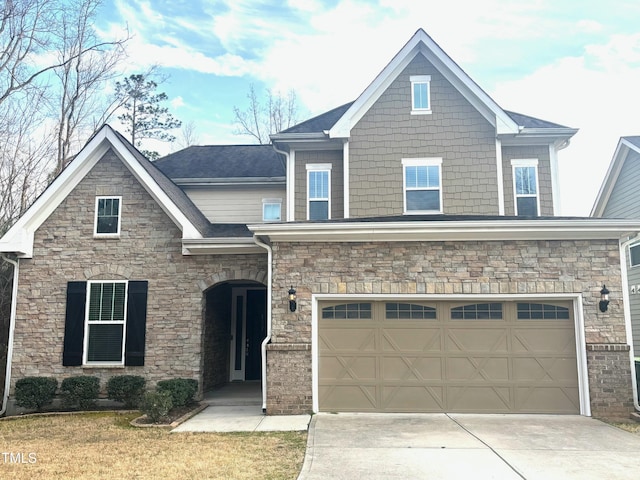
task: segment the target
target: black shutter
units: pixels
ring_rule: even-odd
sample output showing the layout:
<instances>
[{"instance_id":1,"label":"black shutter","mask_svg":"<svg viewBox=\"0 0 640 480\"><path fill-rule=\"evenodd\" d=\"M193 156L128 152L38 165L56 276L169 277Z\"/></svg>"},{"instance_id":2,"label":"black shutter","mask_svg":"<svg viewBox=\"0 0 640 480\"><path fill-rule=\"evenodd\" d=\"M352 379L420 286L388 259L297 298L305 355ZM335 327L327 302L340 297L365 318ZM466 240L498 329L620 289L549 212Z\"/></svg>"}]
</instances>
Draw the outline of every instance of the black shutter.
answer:
<instances>
[{"instance_id":1,"label":"black shutter","mask_svg":"<svg viewBox=\"0 0 640 480\"><path fill-rule=\"evenodd\" d=\"M65 325L63 352L63 366L82 366L84 328L87 282L81 281L68 282L67 289L67 295Z\"/></svg>"},{"instance_id":2,"label":"black shutter","mask_svg":"<svg viewBox=\"0 0 640 480\"><path fill-rule=\"evenodd\" d=\"M125 353L125 365L130 366L144 366L145 337L146 327L147 300L148 281L129 281L128 286L128 300L126 330Z\"/></svg>"}]
</instances>

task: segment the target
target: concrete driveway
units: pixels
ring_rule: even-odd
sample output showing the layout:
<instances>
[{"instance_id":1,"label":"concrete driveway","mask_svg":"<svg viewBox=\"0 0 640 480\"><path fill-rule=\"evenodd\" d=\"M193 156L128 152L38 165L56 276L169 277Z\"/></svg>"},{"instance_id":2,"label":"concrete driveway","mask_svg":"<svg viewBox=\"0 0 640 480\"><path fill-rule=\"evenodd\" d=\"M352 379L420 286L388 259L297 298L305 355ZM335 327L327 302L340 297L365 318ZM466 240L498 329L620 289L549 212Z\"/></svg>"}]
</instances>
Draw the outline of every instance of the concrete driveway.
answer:
<instances>
[{"instance_id":1,"label":"concrete driveway","mask_svg":"<svg viewBox=\"0 0 640 480\"><path fill-rule=\"evenodd\" d=\"M317 414L310 423L307 453L299 480L332 479L480 479L541 479L640 479L640 436L623 431L591 418L576 416L532 415L411 414Z\"/></svg>"}]
</instances>

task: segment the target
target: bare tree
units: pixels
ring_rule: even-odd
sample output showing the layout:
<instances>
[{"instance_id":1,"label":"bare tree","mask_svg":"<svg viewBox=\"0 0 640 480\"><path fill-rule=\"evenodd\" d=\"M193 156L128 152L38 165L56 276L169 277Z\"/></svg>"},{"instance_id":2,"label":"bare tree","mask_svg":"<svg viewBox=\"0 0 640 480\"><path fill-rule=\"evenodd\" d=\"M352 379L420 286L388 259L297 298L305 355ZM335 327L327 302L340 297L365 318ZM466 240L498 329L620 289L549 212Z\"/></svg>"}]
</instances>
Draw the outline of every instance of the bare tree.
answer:
<instances>
[{"instance_id":1,"label":"bare tree","mask_svg":"<svg viewBox=\"0 0 640 480\"><path fill-rule=\"evenodd\" d=\"M266 101L263 105L258 96L252 83L247 96L250 105L244 110L234 105L234 119L237 126L235 133L239 135L248 135L252 137L260 144L266 144L270 143L269 135L281 131L294 125L297 120L297 100L295 92L291 89L284 97L280 92L266 91Z\"/></svg>"},{"instance_id":2,"label":"bare tree","mask_svg":"<svg viewBox=\"0 0 640 480\"><path fill-rule=\"evenodd\" d=\"M190 121L183 125L180 132L180 136L177 141L179 147L183 149L193 145L197 145L199 142L199 137L196 130L195 121Z\"/></svg>"},{"instance_id":3,"label":"bare tree","mask_svg":"<svg viewBox=\"0 0 640 480\"><path fill-rule=\"evenodd\" d=\"M124 46L128 38L100 44L98 48L87 48L92 45L99 45L93 27L97 8L101 5L101 0L74 0L68 4L70 14L63 16L58 61L62 65L54 70L61 85L58 97L57 153L54 174L58 173L68 164L79 145L77 137L80 132L84 138L90 137L99 126L92 123L92 117L96 111L109 110L104 104L103 88L106 82L114 78L116 68L124 56Z\"/></svg>"}]
</instances>

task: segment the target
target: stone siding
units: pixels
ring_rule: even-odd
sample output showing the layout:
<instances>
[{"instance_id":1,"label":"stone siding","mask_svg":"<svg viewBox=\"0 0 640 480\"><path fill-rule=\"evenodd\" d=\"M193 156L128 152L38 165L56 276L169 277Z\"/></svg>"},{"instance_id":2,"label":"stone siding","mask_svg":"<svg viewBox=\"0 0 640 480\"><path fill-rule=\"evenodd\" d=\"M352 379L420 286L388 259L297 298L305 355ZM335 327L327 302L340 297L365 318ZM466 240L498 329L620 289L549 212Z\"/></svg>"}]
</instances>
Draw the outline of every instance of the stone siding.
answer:
<instances>
[{"instance_id":1,"label":"stone siding","mask_svg":"<svg viewBox=\"0 0 640 480\"><path fill-rule=\"evenodd\" d=\"M112 375L132 374L145 376L151 388L159 380L183 376L203 381L204 359L202 352L204 342L203 331L206 289L225 280L252 280L266 283L267 255L182 256L181 232L113 152L109 151L40 227L35 233L33 259L21 259L12 369L12 392L16 381L25 376L53 376L61 380L66 377L85 374L99 376L103 390L107 381ZM101 367L64 367L62 362L67 282L93 279L120 279L145 280L149 281L145 365L141 367L105 368ZM122 195L121 234L119 239L93 238L95 195Z\"/></svg>"},{"instance_id":2,"label":"stone siding","mask_svg":"<svg viewBox=\"0 0 640 480\"><path fill-rule=\"evenodd\" d=\"M440 294L538 294L582 294L586 344L617 345L627 343L622 300L619 251L617 241L593 240L566 241L505 241L361 243L275 243L274 248L272 343L286 345L295 344L310 345L312 341L311 322L311 294L413 294L417 295ZM632 396L629 378L629 354L618 354L607 357L610 370L606 385L600 382L600 369L591 357L590 369L592 402L602 402L606 396L606 405L594 409L598 415L631 410ZM300 393L299 368L305 371L311 367L311 351L299 350L296 364L273 362L269 372L269 383L277 384L282 392L297 391L289 399L279 396L280 408L293 411L301 395L311 396L311 382L303 384L307 391ZM605 282L611 293L609 310L604 314L598 311L599 291ZM288 312L286 295L290 284L297 289L298 309L295 313ZM300 410L307 409L306 404L301 404Z\"/></svg>"}]
</instances>

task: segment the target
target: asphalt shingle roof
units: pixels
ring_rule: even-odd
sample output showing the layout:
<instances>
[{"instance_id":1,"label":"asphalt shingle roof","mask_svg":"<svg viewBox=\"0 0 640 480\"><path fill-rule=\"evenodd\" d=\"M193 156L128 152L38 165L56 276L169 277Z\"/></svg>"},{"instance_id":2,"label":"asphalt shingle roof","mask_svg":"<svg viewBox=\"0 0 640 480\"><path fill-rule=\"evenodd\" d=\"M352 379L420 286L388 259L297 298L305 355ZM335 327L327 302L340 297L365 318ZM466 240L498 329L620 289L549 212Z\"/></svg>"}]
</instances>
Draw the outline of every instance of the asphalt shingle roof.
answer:
<instances>
[{"instance_id":1,"label":"asphalt shingle roof","mask_svg":"<svg viewBox=\"0 0 640 480\"><path fill-rule=\"evenodd\" d=\"M208 146L192 146L164 157L152 163L170 178L175 179L247 177L282 177L286 176L284 156L276 152L272 145L212 145Z\"/></svg>"},{"instance_id":2,"label":"asphalt shingle roof","mask_svg":"<svg viewBox=\"0 0 640 480\"><path fill-rule=\"evenodd\" d=\"M505 113L515 121L519 126L527 128L570 128L565 126L533 117L505 110Z\"/></svg>"},{"instance_id":3,"label":"asphalt shingle roof","mask_svg":"<svg viewBox=\"0 0 640 480\"><path fill-rule=\"evenodd\" d=\"M333 127L337 121L341 118L348 109L355 102L350 102L343 105L291 127L279 133L313 133L322 132Z\"/></svg>"},{"instance_id":4,"label":"asphalt shingle roof","mask_svg":"<svg viewBox=\"0 0 640 480\"><path fill-rule=\"evenodd\" d=\"M216 236L211 233L212 225L206 217L195 205L182 189L181 189L173 182L140 152L124 137L118 132L114 130L115 134L122 140L122 143L154 180L157 184L171 199L201 234L204 237Z\"/></svg>"}]
</instances>

